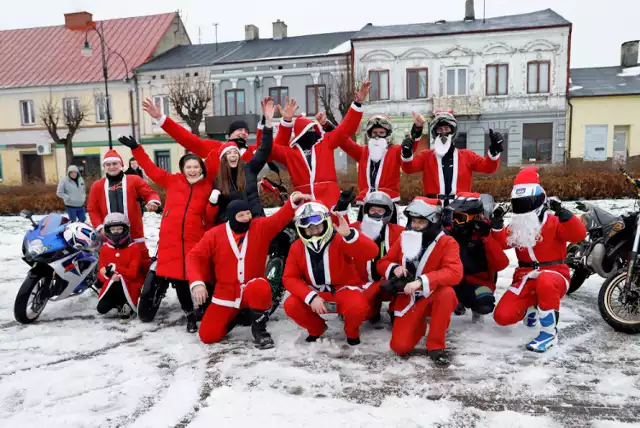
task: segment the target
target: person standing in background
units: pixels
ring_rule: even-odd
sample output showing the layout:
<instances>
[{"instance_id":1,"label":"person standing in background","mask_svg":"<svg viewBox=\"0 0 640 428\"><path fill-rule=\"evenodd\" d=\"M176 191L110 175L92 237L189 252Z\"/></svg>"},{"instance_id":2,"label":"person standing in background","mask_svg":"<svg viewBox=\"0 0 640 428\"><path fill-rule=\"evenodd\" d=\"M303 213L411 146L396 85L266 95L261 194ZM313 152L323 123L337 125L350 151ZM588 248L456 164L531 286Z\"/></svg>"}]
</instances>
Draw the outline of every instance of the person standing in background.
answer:
<instances>
[{"instance_id":1,"label":"person standing in background","mask_svg":"<svg viewBox=\"0 0 640 428\"><path fill-rule=\"evenodd\" d=\"M125 172L126 175L137 175L142 178L145 179L145 177L142 169L139 165L137 159L136 161L135 157L131 157L129 160L129 167Z\"/></svg>"},{"instance_id":2,"label":"person standing in background","mask_svg":"<svg viewBox=\"0 0 640 428\"><path fill-rule=\"evenodd\" d=\"M56 195L63 200L70 220L74 222L78 221L82 222L86 222L86 212L85 208L86 196L86 190L83 178L80 175L78 167L74 165L70 165L67 170L67 175L58 183Z\"/></svg>"}]
</instances>

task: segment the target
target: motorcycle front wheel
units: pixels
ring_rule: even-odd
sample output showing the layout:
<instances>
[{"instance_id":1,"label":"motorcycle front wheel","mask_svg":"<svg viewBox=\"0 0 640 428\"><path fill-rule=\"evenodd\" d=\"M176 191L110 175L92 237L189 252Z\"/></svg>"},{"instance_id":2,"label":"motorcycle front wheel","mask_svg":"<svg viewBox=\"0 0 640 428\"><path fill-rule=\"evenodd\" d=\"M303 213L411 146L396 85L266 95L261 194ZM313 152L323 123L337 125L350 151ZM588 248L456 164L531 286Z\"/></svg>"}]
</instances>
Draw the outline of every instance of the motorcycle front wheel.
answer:
<instances>
[{"instance_id":1,"label":"motorcycle front wheel","mask_svg":"<svg viewBox=\"0 0 640 428\"><path fill-rule=\"evenodd\" d=\"M156 272L154 270L150 270L145 279L138 303L138 318L143 322L150 322L154 320L168 287L168 282L161 280L156 276Z\"/></svg>"},{"instance_id":2,"label":"motorcycle front wheel","mask_svg":"<svg viewBox=\"0 0 640 428\"><path fill-rule=\"evenodd\" d=\"M49 293L53 275L51 271L36 270L35 268L30 270L27 276L17 294L14 305L14 316L17 321L23 324L29 324L34 322L40 315L44 309L49 299Z\"/></svg>"},{"instance_id":3,"label":"motorcycle front wheel","mask_svg":"<svg viewBox=\"0 0 640 428\"><path fill-rule=\"evenodd\" d=\"M272 315L279 306L284 294L284 287L282 283L282 278L284 269L285 261L282 256L273 256L268 261L265 269L265 273L270 285L272 293L272 306L269 312Z\"/></svg>"},{"instance_id":4,"label":"motorcycle front wheel","mask_svg":"<svg viewBox=\"0 0 640 428\"><path fill-rule=\"evenodd\" d=\"M640 275L634 274L630 288L626 288L627 271L622 269L606 280L601 287L598 298L598 306L601 314L604 319L614 330L625 333L632 334L640 334Z\"/></svg>"}]
</instances>

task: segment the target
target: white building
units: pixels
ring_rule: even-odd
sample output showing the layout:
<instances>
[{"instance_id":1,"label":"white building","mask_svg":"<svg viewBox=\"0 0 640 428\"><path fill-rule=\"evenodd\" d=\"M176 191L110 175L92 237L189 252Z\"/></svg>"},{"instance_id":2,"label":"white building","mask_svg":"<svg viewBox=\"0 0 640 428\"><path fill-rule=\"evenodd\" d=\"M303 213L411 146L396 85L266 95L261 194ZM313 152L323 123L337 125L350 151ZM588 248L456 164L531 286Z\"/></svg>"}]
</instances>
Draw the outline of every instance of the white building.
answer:
<instances>
[{"instance_id":1,"label":"white building","mask_svg":"<svg viewBox=\"0 0 640 428\"><path fill-rule=\"evenodd\" d=\"M511 164L563 162L565 149L565 110L572 24L550 9L533 13L476 20L471 9L464 21L385 26L367 25L352 38L355 74L367 75L373 84L370 102L365 105L367 113L386 113L399 122L406 122L412 111L427 113L440 109L451 109L458 118L461 132L458 144L480 153L487 150L489 127L504 133L507 141L502 161Z\"/></svg>"}]
</instances>

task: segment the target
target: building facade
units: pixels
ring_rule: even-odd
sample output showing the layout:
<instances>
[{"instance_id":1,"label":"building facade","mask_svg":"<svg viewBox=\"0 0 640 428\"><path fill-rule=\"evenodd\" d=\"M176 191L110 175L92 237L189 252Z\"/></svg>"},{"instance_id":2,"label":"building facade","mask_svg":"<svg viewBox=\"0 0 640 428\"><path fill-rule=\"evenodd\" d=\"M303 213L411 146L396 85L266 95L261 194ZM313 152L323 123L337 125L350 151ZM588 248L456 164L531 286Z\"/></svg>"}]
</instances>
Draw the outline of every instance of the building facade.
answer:
<instances>
[{"instance_id":1,"label":"building facade","mask_svg":"<svg viewBox=\"0 0 640 428\"><path fill-rule=\"evenodd\" d=\"M527 14L476 20L471 16L464 21L379 27L367 24L353 39L354 71L372 81L371 102L366 105L366 113L384 113L390 115L401 130L395 134L402 137L412 122L412 111L429 114L437 110L453 110L459 121L459 145L483 154L489 145L488 134L490 128L502 132L507 142L502 158L508 165L559 163L565 159L566 98L570 49L571 24L551 10Z\"/></svg>"}]
</instances>

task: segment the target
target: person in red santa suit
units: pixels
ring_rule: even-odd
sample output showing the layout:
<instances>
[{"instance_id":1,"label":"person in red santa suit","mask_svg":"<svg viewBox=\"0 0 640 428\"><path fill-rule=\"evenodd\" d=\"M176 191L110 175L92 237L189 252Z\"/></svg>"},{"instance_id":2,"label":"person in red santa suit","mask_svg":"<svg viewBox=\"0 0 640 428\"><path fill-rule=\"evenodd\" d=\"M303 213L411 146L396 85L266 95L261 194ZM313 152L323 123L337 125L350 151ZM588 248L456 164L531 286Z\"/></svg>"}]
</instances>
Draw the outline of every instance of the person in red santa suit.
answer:
<instances>
[{"instance_id":1,"label":"person in red santa suit","mask_svg":"<svg viewBox=\"0 0 640 428\"><path fill-rule=\"evenodd\" d=\"M362 220L352 224L354 228L374 241L378 248L376 256L365 263L357 263L356 268L365 290L364 295L369 303L371 310L368 316L369 321L374 324L378 323L381 318L380 312L383 301L391 301L394 296L379 288L384 281L377 269L377 264L381 258L385 256L389 250L399 239L404 228L391 222L395 207L393 202L389 195L380 191L369 192L363 200L363 206L364 214Z\"/></svg>"},{"instance_id":2,"label":"person in red santa suit","mask_svg":"<svg viewBox=\"0 0 640 428\"><path fill-rule=\"evenodd\" d=\"M460 249L460 256L464 269L464 277L461 283L454 287L459 303L455 311L456 315L463 315L467 308L471 309L473 322L481 321L483 316L493 312L495 305L495 293L497 274L509 265L509 261L499 242L492 236L490 223L485 214L485 207L480 194L476 193L458 193L457 197L444 211L444 223L450 226L450 235L458 242ZM489 216L492 210L491 206L488 210Z\"/></svg>"},{"instance_id":3,"label":"person in red santa suit","mask_svg":"<svg viewBox=\"0 0 640 428\"><path fill-rule=\"evenodd\" d=\"M263 274L269 247L272 240L293 218L295 207L311 197L295 192L290 196L290 201L270 217L253 218L251 208L246 200L235 200L227 206L227 222L208 231L187 257L187 271L193 298L196 304L203 305L208 296L205 283L209 277L209 266L212 261L217 283L211 300L200 325L199 334L202 341L207 344L220 342L235 325L235 320L241 309L248 308L250 312L252 333L256 347L260 349L272 348L274 343L266 328L270 309L272 305L271 286Z\"/></svg>"},{"instance_id":4,"label":"person in red santa suit","mask_svg":"<svg viewBox=\"0 0 640 428\"><path fill-rule=\"evenodd\" d=\"M340 196L340 188L337 183L337 177L334 156L334 151L348 138L356 133L362 116L362 104L368 95L371 86L371 82L364 82L359 90L354 94L354 101L345 118L334 131L326 133L317 122L299 115L292 123L286 120L281 123L273 146L271 159L285 166L289 173L295 190L312 195L314 199L329 207L334 207ZM282 143L290 140L292 129L294 135L287 146Z\"/></svg>"},{"instance_id":5,"label":"person in red santa suit","mask_svg":"<svg viewBox=\"0 0 640 428\"><path fill-rule=\"evenodd\" d=\"M451 112L437 111L429 126L429 130L433 143L433 148L429 150L423 150L414 156L413 149L414 141L410 139L403 140L402 169L406 174L423 173L423 192L426 197L443 200L446 206L460 192L471 192L473 172L493 173L498 169L500 161L500 154L503 150L503 138L501 134L490 129L490 138L491 142L487 156L483 157L470 150L456 148L455 143L458 132L458 126L457 121Z\"/></svg>"},{"instance_id":6,"label":"person in red santa suit","mask_svg":"<svg viewBox=\"0 0 640 428\"><path fill-rule=\"evenodd\" d=\"M500 325L507 326L523 320L526 326L533 328L540 326L539 334L525 346L529 351L544 352L557 343L557 325L560 307L560 301L569 287L570 271L565 262L567 242L578 243L586 238L586 229L581 220L561 205L557 198L549 198L549 207L556 215L550 215L545 204L547 197L540 183L537 167L527 167L520 171L516 177L511 195L511 204L513 212L511 222L507 227L503 227L503 210L497 207L492 222L493 234L504 248L515 248L519 264L514 273L512 284L501 298L494 312L494 319Z\"/></svg>"},{"instance_id":7,"label":"person in red santa suit","mask_svg":"<svg viewBox=\"0 0 640 428\"><path fill-rule=\"evenodd\" d=\"M141 271L145 276L151 264L148 250L145 243L142 216L138 199L144 200L148 211L156 212L161 204L159 196L149 185L145 180L136 175L125 175L123 160L115 150L108 150L103 160L103 166L106 171L106 177L94 182L91 188L88 200L87 210L93 226L97 232L101 233L105 217L111 213L123 213L130 222L130 232L133 242L137 244L142 254Z\"/></svg>"},{"instance_id":8,"label":"person in red santa suit","mask_svg":"<svg viewBox=\"0 0 640 428\"><path fill-rule=\"evenodd\" d=\"M363 147L348 137L340 146L358 165L358 186L360 192L355 199L360 208L357 220L362 220L364 214L363 207L363 202L368 194L379 191L384 192L396 203L400 200L400 178L402 146L392 144L391 137L393 130L391 118L382 114L377 114L368 119L366 125L367 144ZM424 116L413 113L414 122L410 137L414 142L413 149L420 140L425 121ZM331 132L335 129L335 125L328 121L325 112L319 112L315 117L326 132ZM392 224L397 224L397 210L394 204L394 210L391 220Z\"/></svg>"},{"instance_id":9,"label":"person in red santa suit","mask_svg":"<svg viewBox=\"0 0 640 428\"><path fill-rule=\"evenodd\" d=\"M295 226L300 239L293 243L287 259L282 281L285 287L291 294L284 303L284 309L287 315L308 332L307 342L315 342L327 329L326 323L320 316L330 312L331 303L335 304L335 311L344 317L344 328L349 346L354 346L360 343L359 331L370 310L362 288L363 282L356 270L357 264L364 264L376 256L378 249L374 241L350 226L342 215L337 215L339 224L334 226L329 208L318 202L309 202L298 208L294 220Z\"/></svg>"},{"instance_id":10,"label":"person in red santa suit","mask_svg":"<svg viewBox=\"0 0 640 428\"><path fill-rule=\"evenodd\" d=\"M403 231L400 240L395 243L385 257L380 260L377 265L378 273L387 279L402 278L413 279L409 282L406 281L394 303L395 320L393 326L390 348L400 355L405 355L412 350L425 334L427 327L426 317L430 317L430 324L426 344L429 356L437 366L448 366L450 361L445 348L445 338L451 316L458 302L453 286L459 284L463 277L463 269L459 253L459 247L455 240L443 232L441 220L442 209L436 199L417 197L404 209L407 220L407 230Z\"/></svg>"},{"instance_id":11,"label":"person in red santa suit","mask_svg":"<svg viewBox=\"0 0 640 428\"><path fill-rule=\"evenodd\" d=\"M111 309L118 308L121 323L129 321L136 310L144 278L140 271L140 265L142 261L141 252L131 239L129 221L123 213L110 213L104 220L104 235L106 240L100 251L98 274L98 278L103 285L99 293L97 309L100 314L107 314Z\"/></svg>"}]
</instances>

